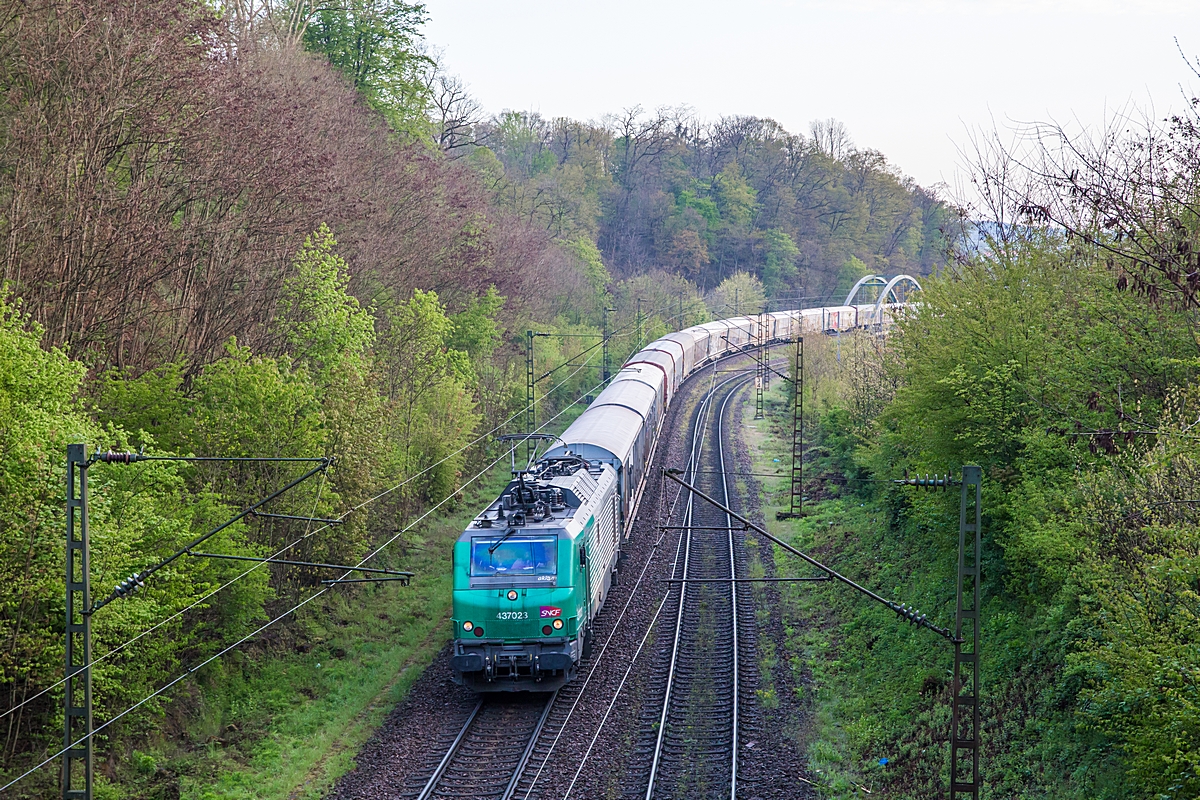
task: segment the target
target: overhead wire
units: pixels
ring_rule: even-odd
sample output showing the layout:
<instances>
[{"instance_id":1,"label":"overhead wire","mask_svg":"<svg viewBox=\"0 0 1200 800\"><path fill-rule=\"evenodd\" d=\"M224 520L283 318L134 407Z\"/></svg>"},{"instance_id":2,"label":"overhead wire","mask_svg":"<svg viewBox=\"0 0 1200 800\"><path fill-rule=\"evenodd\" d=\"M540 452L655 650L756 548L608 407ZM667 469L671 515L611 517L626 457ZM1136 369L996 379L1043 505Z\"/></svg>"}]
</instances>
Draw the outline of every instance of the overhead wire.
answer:
<instances>
[{"instance_id":1,"label":"overhead wire","mask_svg":"<svg viewBox=\"0 0 1200 800\"><path fill-rule=\"evenodd\" d=\"M306 539L331 527L333 523L326 523L310 531L306 529L304 534L229 580L198 598L188 605L89 662L79 669L87 669L112 657L146 636L151 634L204 603L215 595L261 568L270 561L286 553ZM340 523L352 513L394 492L451 459L471 448L526 413L527 407L518 411L505 420L449 455L342 513L334 521ZM0 713L2 719L66 683L65 677ZM564 385L590 364L590 358L548 391L553 392ZM322 471L322 486L326 476Z\"/></svg>"},{"instance_id":2,"label":"overhead wire","mask_svg":"<svg viewBox=\"0 0 1200 800\"><path fill-rule=\"evenodd\" d=\"M616 338L622 338L633 334L628 328L636 327L640 322L636 318L633 322L609 334L608 338L594 344L572 357L579 358L596 348L602 346L606 341ZM566 361L538 377L536 381L541 381L570 363L570 358ZM646 319L660 313L669 307L665 306L645 313ZM549 337L571 335L575 334L543 333L538 335ZM648 334L644 332L638 344L642 344Z\"/></svg>"},{"instance_id":3,"label":"overhead wire","mask_svg":"<svg viewBox=\"0 0 1200 800\"><path fill-rule=\"evenodd\" d=\"M215 660L230 652L284 618L298 611L313 600L329 591L333 587L327 585L231 644L192 667L83 736L7 783L0 787L0 792L6 790L85 741L102 731L151 700L161 695L177 684ZM361 567L402 535L413 529L435 511L489 472L505 458L502 454L448 495L359 561L356 567ZM579 396L529 434L543 430L603 383L603 380ZM351 569L342 574L343 580L355 570Z\"/></svg>"},{"instance_id":4,"label":"overhead wire","mask_svg":"<svg viewBox=\"0 0 1200 800\"><path fill-rule=\"evenodd\" d=\"M309 537L329 528L333 523L326 523L310 531L311 519L306 524L305 533L298 538L214 589L157 623L84 665L81 669L88 669L114 656L146 636L158 630L210 599L215 595L259 569L266 563L284 554ZM505 420L449 455L345 511L336 518L336 522L341 522L352 513L392 493L474 446L527 412L528 406L516 412ZM312 599L328 590L329 586L265 624L260 628L182 675L163 687L156 693L149 696L122 712L99 728L93 730L92 735L111 724L204 666L255 635L285 616L297 610ZM394 541L400 535L422 520L435 509L439 507L480 477L481 473L460 487L437 505L425 512L411 525L398 533L366 557L356 566L360 566ZM63 678L0 713L2 719L67 682L68 678ZM560 388L591 363L594 354L546 393L548 394ZM59 756L69 748L64 749L0 789L7 788ZM584 393L536 430L541 430L579 402L588 393ZM631 335L629 328L635 327L640 320L636 320L611 334L609 338ZM318 507L326 476L323 471L310 519ZM637 344L638 348L644 344L649 332L645 330ZM494 467L504 456L500 456L486 467L484 472ZM578 358L599 346L594 345L572 358ZM603 385L602 381L586 391L591 392ZM663 311L659 309L647 313L648 317ZM346 572L340 580L344 580L351 572ZM547 377L549 373L538 380Z\"/></svg>"}]
</instances>

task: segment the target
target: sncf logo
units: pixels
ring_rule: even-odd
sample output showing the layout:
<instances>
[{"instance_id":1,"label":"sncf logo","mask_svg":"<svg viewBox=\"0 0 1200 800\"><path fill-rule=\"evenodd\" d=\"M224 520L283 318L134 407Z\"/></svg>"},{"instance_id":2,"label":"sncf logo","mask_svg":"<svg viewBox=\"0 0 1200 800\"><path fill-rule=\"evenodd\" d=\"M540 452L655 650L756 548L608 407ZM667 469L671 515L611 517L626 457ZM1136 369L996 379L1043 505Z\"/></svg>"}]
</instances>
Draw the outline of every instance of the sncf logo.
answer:
<instances>
[{"instance_id":1,"label":"sncf logo","mask_svg":"<svg viewBox=\"0 0 1200 800\"><path fill-rule=\"evenodd\" d=\"M540 606L540 618L556 618L561 616L562 612L561 608L549 606Z\"/></svg>"}]
</instances>

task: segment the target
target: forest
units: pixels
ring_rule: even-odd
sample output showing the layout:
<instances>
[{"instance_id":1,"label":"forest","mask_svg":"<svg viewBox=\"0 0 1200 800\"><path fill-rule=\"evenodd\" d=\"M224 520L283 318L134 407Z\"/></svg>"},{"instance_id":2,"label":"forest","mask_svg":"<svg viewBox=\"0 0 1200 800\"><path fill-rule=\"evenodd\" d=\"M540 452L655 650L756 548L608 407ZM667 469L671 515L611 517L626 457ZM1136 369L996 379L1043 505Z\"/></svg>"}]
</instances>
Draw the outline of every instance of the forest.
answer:
<instances>
[{"instance_id":1,"label":"forest","mask_svg":"<svg viewBox=\"0 0 1200 800\"><path fill-rule=\"evenodd\" d=\"M222 0L0 0L0 443L0 786L29 772L12 797L52 795L62 737L64 464L67 443L161 455L336 459L261 515L244 518L205 543L207 552L416 570L413 586L324 587L317 568L184 557L93 617L97 771L103 797L287 797L329 786L379 714L377 697L396 699L444 640L445 563L459 514L509 466L499 435L525 431L527 331L535 331L536 424L557 431L601 385L600 336L609 332L612 365L663 332L733 314L838 302L867 273L922 275L922 307L885 346L814 354L816 458L830 477L822 509L795 534L842 566L934 609L953 601L944 518L951 501L886 489L891 478L973 462L986 468L986 796L1195 798L1200 792L1200 556L1196 540L1200 245L1196 212L1200 111L1090 139L1039 126L1019 152L981 138L971 178L984 202L972 208L919 185L831 118L791 133L767 117L700 118L688 108L622 109L588 122L481 105L424 41L425 8L398 0ZM894 796L934 797L942 773L916 754L944 743L946 684L923 641L902 631L879 635L896 657L880 660L848 633L876 623L873 613L821 592L789 599L789 613L808 622L791 665L814 680L817 714L809 760L831 774L860 780L863 761L887 749L896 767L882 777ZM157 461L91 468L91 577L96 597L299 476L306 465ZM890 524L860 527L856 546L835 534L869 511Z\"/></svg>"},{"instance_id":2,"label":"forest","mask_svg":"<svg viewBox=\"0 0 1200 800\"><path fill-rule=\"evenodd\" d=\"M1015 146L997 134L978 137L971 177L981 193L975 235L960 240L943 272L924 283L919 307L885 343L859 334L843 342L817 342L805 352L814 439L811 516L789 531L794 541L944 622L954 618L959 492L920 492L891 482L914 474L955 474L960 463L983 466L982 733L983 797L1186 798L1200 796L1200 559L1198 474L1200 253L1196 212L1200 100L1164 120L1123 116L1100 135L1043 123L1023 130ZM789 592L791 668L811 678L819 720L807 748L811 765L828 776L831 796L852 796L863 783L902 797L938 797L949 779L950 653L925 632L896 624L895 616L833 589ZM776 421L776 439L790 444L790 429Z\"/></svg>"},{"instance_id":3,"label":"forest","mask_svg":"<svg viewBox=\"0 0 1200 800\"><path fill-rule=\"evenodd\" d=\"M768 119L699 120L684 110L627 110L598 121L550 120L515 110L486 116L458 78L444 73L423 40L424 8L395 0L353 0L344 4L117 0L0 2L0 237L4 242L0 329L0 431L8 457L0 466L0 711L4 724L0 774L12 780L57 752L62 723L64 458L67 443L161 455L336 459L333 465L273 503L273 516L247 516L205 543L207 552L353 565L369 555L377 568L436 567L455 510L505 453L493 437L523 430L525 331L537 330L537 424L560 425L599 384L602 331L612 333L609 360L616 365L642 341L734 309L747 313L803 295L832 296L870 270L931 271L954 213L872 151L856 149L839 123L816 123L810 135L788 133ZM319 660L372 659L371 645L338 645L336 626L393 603L415 611L413 655L437 623L436 589L346 588L310 608L292 609L322 591L322 571L297 565L255 569L228 558L182 558L93 617L97 773L113 796L156 796L166 786L197 786L262 752L284 710L334 701ZM305 464L158 462L90 469L91 578L94 598L299 476ZM48 765L14 789L38 797L58 780ZM277 678L290 670L292 695L277 697ZM210 753L213 740L228 742L233 762ZM335 531L287 517L337 520ZM233 654L192 671L243 639Z\"/></svg>"}]
</instances>

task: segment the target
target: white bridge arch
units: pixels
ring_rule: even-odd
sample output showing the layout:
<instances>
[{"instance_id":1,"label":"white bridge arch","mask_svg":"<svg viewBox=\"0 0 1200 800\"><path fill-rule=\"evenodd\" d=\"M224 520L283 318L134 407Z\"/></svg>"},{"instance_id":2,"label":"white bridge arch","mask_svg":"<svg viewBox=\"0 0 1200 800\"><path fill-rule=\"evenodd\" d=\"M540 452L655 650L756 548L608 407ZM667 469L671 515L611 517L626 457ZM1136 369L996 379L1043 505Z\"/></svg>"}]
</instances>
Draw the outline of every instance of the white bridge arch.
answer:
<instances>
[{"instance_id":1,"label":"white bridge arch","mask_svg":"<svg viewBox=\"0 0 1200 800\"><path fill-rule=\"evenodd\" d=\"M895 291L897 286L907 283L919 291L921 287L918 281L913 277L906 274L898 275L889 279L883 276L872 274L859 279L852 288L843 305L848 306L855 305L855 300L859 292L865 287L881 287L875 305L879 307L890 298L890 302L895 303L901 302Z\"/></svg>"}]
</instances>

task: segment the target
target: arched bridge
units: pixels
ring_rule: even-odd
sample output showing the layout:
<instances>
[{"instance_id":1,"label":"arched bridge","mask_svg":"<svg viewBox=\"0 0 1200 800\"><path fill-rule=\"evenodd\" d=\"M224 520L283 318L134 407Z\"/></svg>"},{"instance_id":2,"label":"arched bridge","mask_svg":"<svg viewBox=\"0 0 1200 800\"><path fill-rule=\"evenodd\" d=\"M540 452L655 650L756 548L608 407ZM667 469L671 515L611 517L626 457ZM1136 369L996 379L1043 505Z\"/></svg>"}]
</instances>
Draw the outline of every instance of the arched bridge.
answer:
<instances>
[{"instance_id":1,"label":"arched bridge","mask_svg":"<svg viewBox=\"0 0 1200 800\"><path fill-rule=\"evenodd\" d=\"M847 306L856 305L855 301L857 296L864 288L873 287L879 287L879 291L876 301L876 307L881 306L884 302L897 303L904 302L904 298L911 289L920 290L921 286L915 278L906 274L898 275L889 279L884 276L872 274L859 279L852 288L843 305Z\"/></svg>"}]
</instances>

